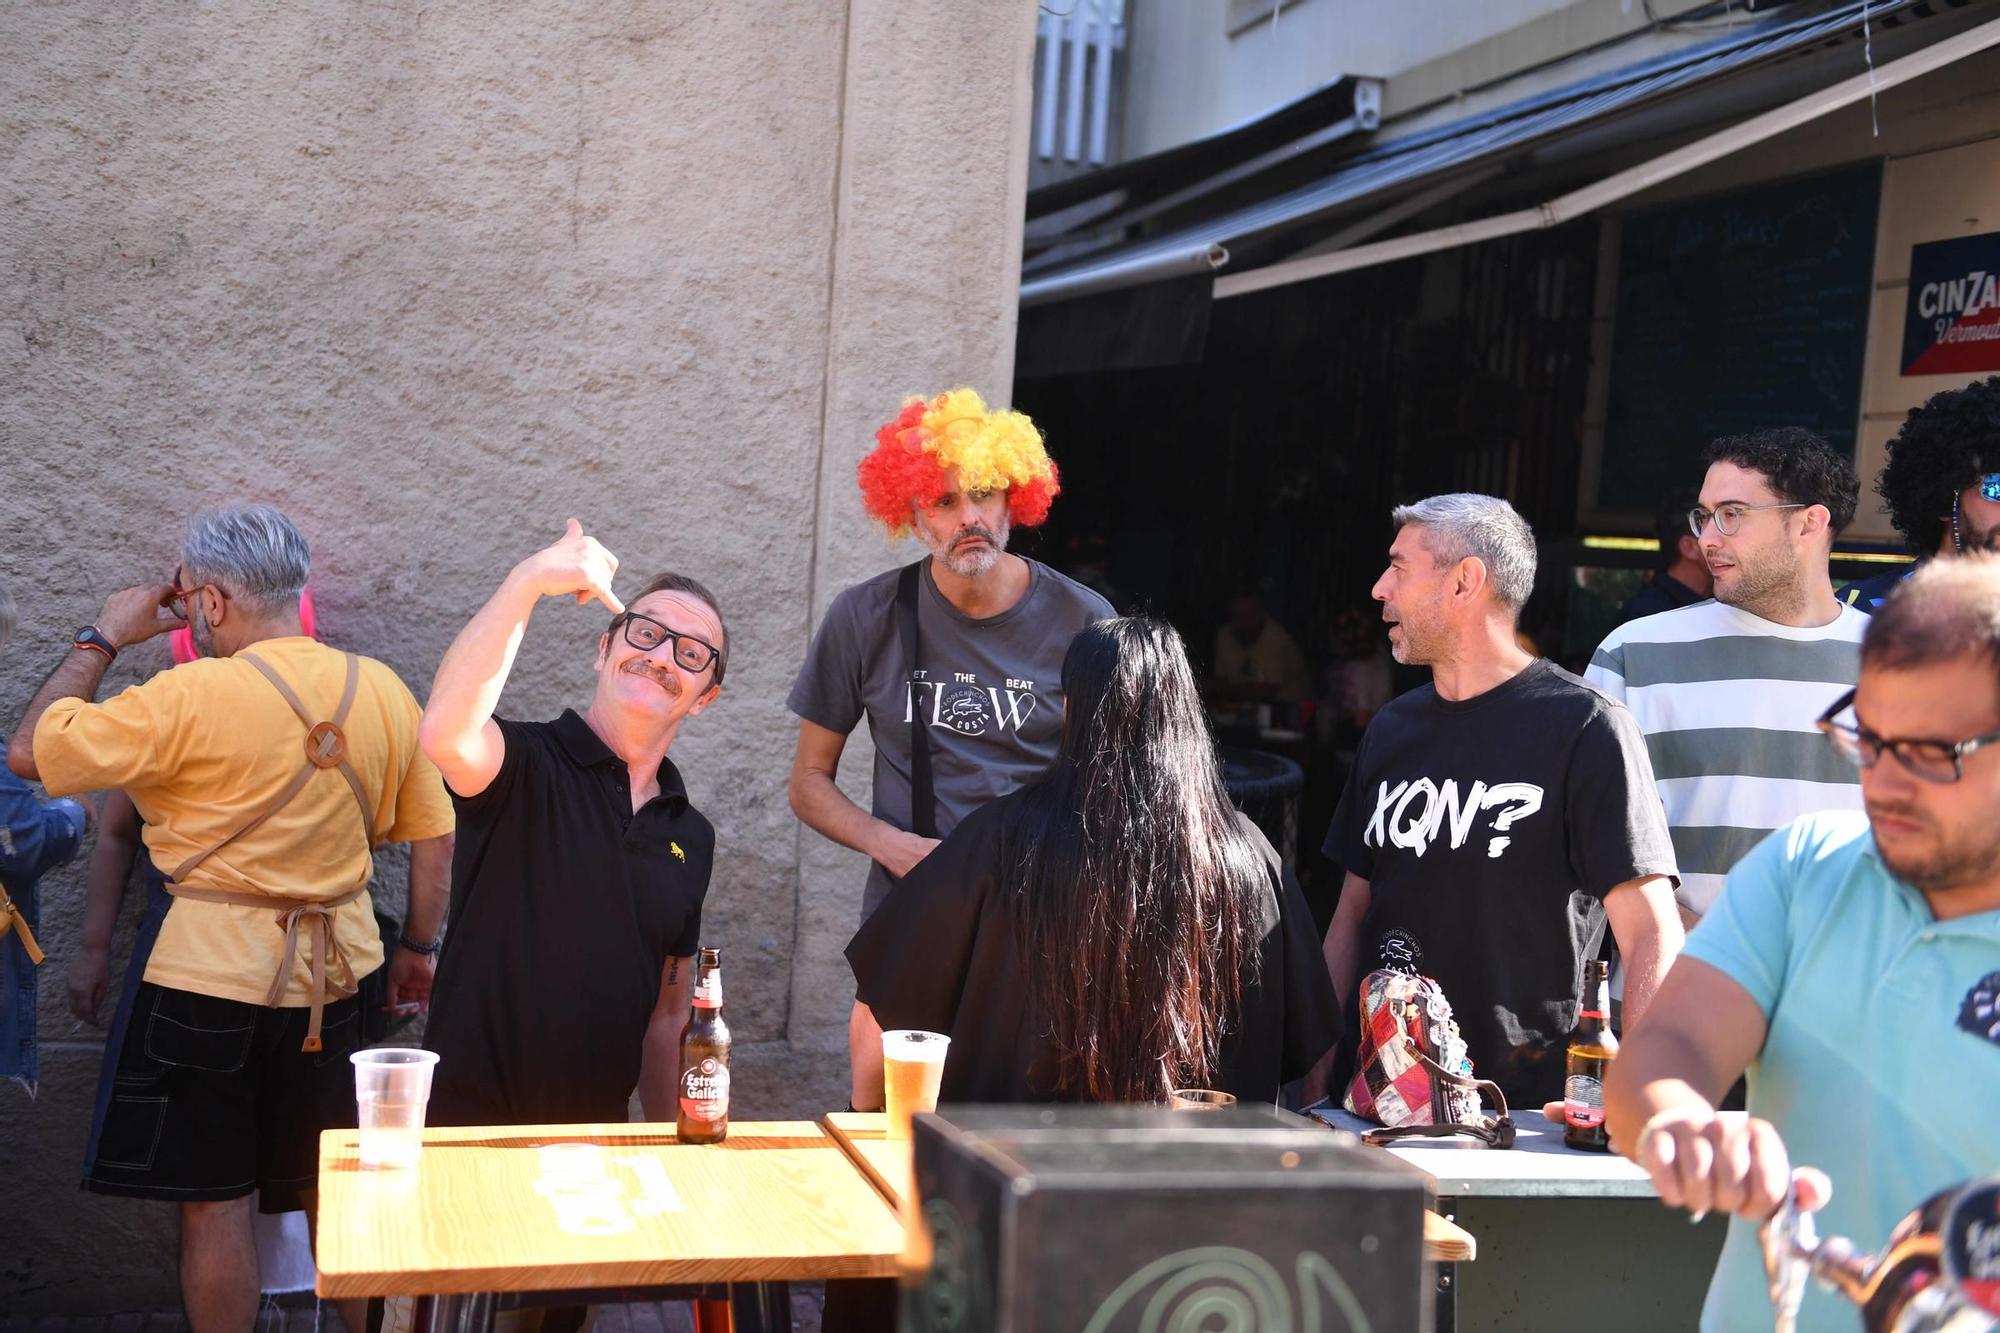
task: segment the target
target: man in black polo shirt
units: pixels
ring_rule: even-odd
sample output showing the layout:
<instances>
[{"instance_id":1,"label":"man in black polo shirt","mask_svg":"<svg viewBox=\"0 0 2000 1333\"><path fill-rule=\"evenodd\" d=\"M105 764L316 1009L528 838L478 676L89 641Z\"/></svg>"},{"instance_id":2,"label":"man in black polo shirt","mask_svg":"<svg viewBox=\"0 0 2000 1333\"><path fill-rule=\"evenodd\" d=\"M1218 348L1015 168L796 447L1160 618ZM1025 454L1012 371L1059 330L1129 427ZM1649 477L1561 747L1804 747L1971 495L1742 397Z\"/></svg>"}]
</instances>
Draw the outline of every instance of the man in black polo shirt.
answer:
<instances>
[{"instance_id":1,"label":"man in black polo shirt","mask_svg":"<svg viewBox=\"0 0 2000 1333\"><path fill-rule=\"evenodd\" d=\"M458 636L440 665L420 727L421 745L445 777L459 815L448 938L439 963L425 1045L441 1054L428 1117L434 1124L514 1124L622 1121L635 1084L648 1120L674 1118L678 1035L686 1019L714 844L713 827L691 805L668 751L683 720L709 706L721 687L728 639L715 598L692 578L662 574L626 608L610 590L618 561L572 519L562 540L518 564ZM535 603L545 595L602 601L615 615L596 647L597 688L588 707L548 723L514 722L493 715Z\"/></svg>"}]
</instances>

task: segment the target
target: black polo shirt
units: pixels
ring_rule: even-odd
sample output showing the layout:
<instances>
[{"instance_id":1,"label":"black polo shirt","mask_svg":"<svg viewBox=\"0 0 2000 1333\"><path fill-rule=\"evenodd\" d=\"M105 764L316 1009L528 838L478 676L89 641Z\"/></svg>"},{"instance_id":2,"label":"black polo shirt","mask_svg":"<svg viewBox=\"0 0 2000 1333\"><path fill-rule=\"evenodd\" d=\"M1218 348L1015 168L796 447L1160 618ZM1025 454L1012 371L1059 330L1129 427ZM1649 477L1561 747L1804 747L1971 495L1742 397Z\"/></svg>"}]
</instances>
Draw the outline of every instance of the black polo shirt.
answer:
<instances>
[{"instance_id":1,"label":"black polo shirt","mask_svg":"<svg viewBox=\"0 0 2000 1333\"><path fill-rule=\"evenodd\" d=\"M567 710L551 724L497 720L505 740L505 758L493 782L474 798L452 794L458 817L448 935L439 962L424 1045L440 1054L428 1117L430 1124L517 1124L622 1121L640 1070L644 1032L659 995L666 959L695 955L715 847L712 825L689 804L680 775L670 760L659 767L660 794L633 813L626 767L576 712Z\"/></svg>"}]
</instances>

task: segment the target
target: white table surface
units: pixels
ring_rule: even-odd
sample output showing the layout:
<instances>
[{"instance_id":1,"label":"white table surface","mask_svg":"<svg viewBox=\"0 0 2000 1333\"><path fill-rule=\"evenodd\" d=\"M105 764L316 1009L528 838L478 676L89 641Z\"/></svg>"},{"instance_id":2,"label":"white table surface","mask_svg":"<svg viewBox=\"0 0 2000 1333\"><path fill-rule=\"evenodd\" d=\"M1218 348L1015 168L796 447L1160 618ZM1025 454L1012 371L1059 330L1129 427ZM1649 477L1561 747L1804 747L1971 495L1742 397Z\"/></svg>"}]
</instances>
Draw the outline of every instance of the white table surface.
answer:
<instances>
[{"instance_id":1,"label":"white table surface","mask_svg":"<svg viewBox=\"0 0 2000 1333\"><path fill-rule=\"evenodd\" d=\"M1436 1196L1452 1198L1506 1197L1523 1198L1651 1198L1657 1196L1644 1170L1617 1154L1573 1150L1563 1146L1561 1125L1545 1118L1538 1109L1514 1112L1517 1133L1515 1148L1499 1151L1473 1138L1409 1138L1383 1148L1431 1176ZM1339 1108L1320 1108L1309 1113L1336 1127L1361 1133L1375 1126Z\"/></svg>"}]
</instances>

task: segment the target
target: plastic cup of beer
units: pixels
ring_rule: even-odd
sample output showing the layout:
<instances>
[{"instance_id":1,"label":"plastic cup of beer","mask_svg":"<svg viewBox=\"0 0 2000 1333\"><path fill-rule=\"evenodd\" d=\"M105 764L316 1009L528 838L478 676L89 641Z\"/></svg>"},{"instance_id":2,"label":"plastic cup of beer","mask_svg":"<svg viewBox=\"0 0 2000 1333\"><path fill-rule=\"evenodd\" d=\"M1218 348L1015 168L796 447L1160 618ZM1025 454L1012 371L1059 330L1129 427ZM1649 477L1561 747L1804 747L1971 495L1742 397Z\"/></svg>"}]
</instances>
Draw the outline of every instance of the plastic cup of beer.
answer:
<instances>
[{"instance_id":1,"label":"plastic cup of beer","mask_svg":"<svg viewBox=\"0 0 2000 1333\"><path fill-rule=\"evenodd\" d=\"M912 1116L919 1111L935 1111L950 1037L938 1033L916 1030L893 1030L882 1033L884 1061L885 1093L889 1138L910 1138Z\"/></svg>"},{"instance_id":2,"label":"plastic cup of beer","mask_svg":"<svg viewBox=\"0 0 2000 1333\"><path fill-rule=\"evenodd\" d=\"M1237 1100L1234 1095L1226 1092L1208 1089L1184 1088L1171 1090L1169 1103L1176 1111L1208 1111L1219 1110L1235 1105Z\"/></svg>"},{"instance_id":3,"label":"plastic cup of beer","mask_svg":"<svg viewBox=\"0 0 2000 1333\"><path fill-rule=\"evenodd\" d=\"M405 1047L381 1047L359 1050L349 1056L354 1067L358 1113L360 1162L364 1168L407 1168L417 1166L434 1069L440 1057L433 1051Z\"/></svg>"}]
</instances>

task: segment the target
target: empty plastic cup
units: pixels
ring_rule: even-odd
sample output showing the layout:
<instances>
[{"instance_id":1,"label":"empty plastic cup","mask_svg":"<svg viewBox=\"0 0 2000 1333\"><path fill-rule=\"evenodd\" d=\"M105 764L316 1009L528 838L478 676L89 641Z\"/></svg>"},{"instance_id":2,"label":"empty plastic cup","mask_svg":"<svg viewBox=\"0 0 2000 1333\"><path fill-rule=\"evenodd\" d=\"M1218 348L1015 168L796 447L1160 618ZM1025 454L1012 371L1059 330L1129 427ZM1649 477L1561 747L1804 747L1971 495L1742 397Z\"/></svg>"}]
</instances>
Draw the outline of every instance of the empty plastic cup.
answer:
<instances>
[{"instance_id":1,"label":"empty plastic cup","mask_svg":"<svg viewBox=\"0 0 2000 1333\"><path fill-rule=\"evenodd\" d=\"M418 1165L427 1104L438 1055L431 1051L405 1047L377 1047L350 1054L355 1071L361 1166L369 1168L406 1168Z\"/></svg>"},{"instance_id":2,"label":"empty plastic cup","mask_svg":"<svg viewBox=\"0 0 2000 1333\"><path fill-rule=\"evenodd\" d=\"M1203 1111L1220 1110L1235 1105L1237 1098L1232 1094L1218 1090L1185 1088L1171 1090L1170 1103L1173 1109L1181 1111Z\"/></svg>"}]
</instances>

